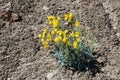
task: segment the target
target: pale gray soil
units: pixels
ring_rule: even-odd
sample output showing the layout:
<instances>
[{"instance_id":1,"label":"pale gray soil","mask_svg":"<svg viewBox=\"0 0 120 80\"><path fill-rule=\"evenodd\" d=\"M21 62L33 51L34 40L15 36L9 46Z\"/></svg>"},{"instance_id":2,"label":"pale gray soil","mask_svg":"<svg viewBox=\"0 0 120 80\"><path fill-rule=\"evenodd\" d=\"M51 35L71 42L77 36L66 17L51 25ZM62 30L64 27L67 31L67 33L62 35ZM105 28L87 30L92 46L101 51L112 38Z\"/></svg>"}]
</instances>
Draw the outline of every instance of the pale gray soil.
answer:
<instances>
[{"instance_id":1,"label":"pale gray soil","mask_svg":"<svg viewBox=\"0 0 120 80\"><path fill-rule=\"evenodd\" d=\"M0 80L120 80L120 0L0 0L0 11L11 8L10 9L10 11L13 12L18 15L22 18L14 22L7 18L7 19L0 18ZM52 45L49 50L44 49L38 41L37 35L39 34L44 27L49 28L47 25L47 21L46 17L51 14L54 15L61 15L67 12L72 10L75 16L81 23L81 25L83 25L87 28L98 38L99 42L95 45L95 50L93 50L97 53L94 55L98 57L96 59L100 65L96 71L96 67L94 67L94 69L90 71L82 71L73 73L71 70L67 70L60 66L58 62L54 57L52 50ZM2 8L10 2L11 7L7 5L7 8ZM0 15L2 14L1 12Z\"/></svg>"}]
</instances>

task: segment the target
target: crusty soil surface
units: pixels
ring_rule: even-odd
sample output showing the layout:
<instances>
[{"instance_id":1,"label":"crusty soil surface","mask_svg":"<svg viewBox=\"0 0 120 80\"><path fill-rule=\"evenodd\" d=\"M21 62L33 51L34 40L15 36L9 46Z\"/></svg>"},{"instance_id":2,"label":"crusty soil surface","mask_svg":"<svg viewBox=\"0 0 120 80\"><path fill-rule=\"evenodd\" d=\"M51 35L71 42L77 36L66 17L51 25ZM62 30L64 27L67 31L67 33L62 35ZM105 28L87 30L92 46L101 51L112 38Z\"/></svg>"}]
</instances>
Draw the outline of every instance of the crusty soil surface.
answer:
<instances>
[{"instance_id":1,"label":"crusty soil surface","mask_svg":"<svg viewBox=\"0 0 120 80\"><path fill-rule=\"evenodd\" d=\"M120 0L0 0L0 80L120 80ZM77 19L81 22L81 25L83 25L96 36L99 41L95 46L95 54L97 62L101 65L97 67L97 70L95 66L92 70L86 71L78 71L74 72L70 70L64 68L60 66L53 53L53 47L52 47L48 50L44 49L38 41L37 35L39 34L44 27L49 28L47 24L47 20L46 17L51 14L54 15L62 15L63 13L70 12L68 11L72 11ZM12 16L11 13L15 13Z\"/></svg>"}]
</instances>

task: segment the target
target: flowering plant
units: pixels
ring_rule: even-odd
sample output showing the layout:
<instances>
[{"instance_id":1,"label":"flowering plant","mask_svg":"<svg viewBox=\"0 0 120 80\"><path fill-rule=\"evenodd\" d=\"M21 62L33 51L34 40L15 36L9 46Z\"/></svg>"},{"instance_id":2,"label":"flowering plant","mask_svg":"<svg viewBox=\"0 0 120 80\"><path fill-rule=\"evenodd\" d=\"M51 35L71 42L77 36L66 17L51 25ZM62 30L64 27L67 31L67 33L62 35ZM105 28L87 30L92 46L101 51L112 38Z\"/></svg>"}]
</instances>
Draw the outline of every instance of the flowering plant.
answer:
<instances>
[{"instance_id":1,"label":"flowering plant","mask_svg":"<svg viewBox=\"0 0 120 80\"><path fill-rule=\"evenodd\" d=\"M92 54L92 50L87 46L86 45L82 39L82 35L80 27L80 23L77 19L76 21L75 19L72 12L71 12L67 14L64 14L64 18L63 20L60 16L54 17L56 16L51 15L47 17L49 22L49 23L52 27L51 31L48 31L45 27L42 33L37 36L40 38L42 44L45 48L49 48L49 44L50 42L54 43L55 47L55 56L58 60L61 65L67 68L74 69L89 69L89 65L90 61L93 61L94 59Z\"/></svg>"}]
</instances>

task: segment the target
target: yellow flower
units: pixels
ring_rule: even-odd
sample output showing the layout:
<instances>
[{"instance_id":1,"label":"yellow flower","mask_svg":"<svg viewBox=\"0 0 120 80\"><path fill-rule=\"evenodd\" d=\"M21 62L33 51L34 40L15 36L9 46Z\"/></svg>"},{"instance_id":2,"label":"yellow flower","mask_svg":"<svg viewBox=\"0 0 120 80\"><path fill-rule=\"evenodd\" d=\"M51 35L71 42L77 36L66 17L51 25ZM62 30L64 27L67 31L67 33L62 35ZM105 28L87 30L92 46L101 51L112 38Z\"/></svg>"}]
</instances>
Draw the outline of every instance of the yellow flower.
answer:
<instances>
[{"instance_id":1,"label":"yellow flower","mask_svg":"<svg viewBox=\"0 0 120 80\"><path fill-rule=\"evenodd\" d=\"M60 42L61 40L62 42L62 37L61 36L58 37Z\"/></svg>"},{"instance_id":2,"label":"yellow flower","mask_svg":"<svg viewBox=\"0 0 120 80\"><path fill-rule=\"evenodd\" d=\"M53 28L56 28L58 25L58 21L59 20L55 19L52 21Z\"/></svg>"},{"instance_id":3,"label":"yellow flower","mask_svg":"<svg viewBox=\"0 0 120 80\"><path fill-rule=\"evenodd\" d=\"M78 44L75 40L73 43L73 48L76 49L78 48Z\"/></svg>"},{"instance_id":4,"label":"yellow flower","mask_svg":"<svg viewBox=\"0 0 120 80\"><path fill-rule=\"evenodd\" d=\"M53 40L52 39L50 36L48 39L47 37L47 40L48 42Z\"/></svg>"},{"instance_id":5,"label":"yellow flower","mask_svg":"<svg viewBox=\"0 0 120 80\"><path fill-rule=\"evenodd\" d=\"M63 31L59 30L58 33L60 35L64 34L63 33Z\"/></svg>"},{"instance_id":6,"label":"yellow flower","mask_svg":"<svg viewBox=\"0 0 120 80\"><path fill-rule=\"evenodd\" d=\"M50 26L52 24L52 20L50 20L49 22Z\"/></svg>"},{"instance_id":7,"label":"yellow flower","mask_svg":"<svg viewBox=\"0 0 120 80\"><path fill-rule=\"evenodd\" d=\"M58 21L62 19L61 18L59 15L57 18Z\"/></svg>"},{"instance_id":8,"label":"yellow flower","mask_svg":"<svg viewBox=\"0 0 120 80\"><path fill-rule=\"evenodd\" d=\"M55 33L55 31L53 29L51 32L51 35L54 35Z\"/></svg>"},{"instance_id":9,"label":"yellow flower","mask_svg":"<svg viewBox=\"0 0 120 80\"><path fill-rule=\"evenodd\" d=\"M60 40L59 36L58 38L57 36L54 40L54 42L58 43Z\"/></svg>"},{"instance_id":10,"label":"yellow flower","mask_svg":"<svg viewBox=\"0 0 120 80\"><path fill-rule=\"evenodd\" d=\"M42 34L42 38L45 38L45 34Z\"/></svg>"},{"instance_id":11,"label":"yellow flower","mask_svg":"<svg viewBox=\"0 0 120 80\"><path fill-rule=\"evenodd\" d=\"M64 14L64 20L68 20L68 15L66 14Z\"/></svg>"},{"instance_id":12,"label":"yellow flower","mask_svg":"<svg viewBox=\"0 0 120 80\"><path fill-rule=\"evenodd\" d=\"M42 38L42 34L40 34L39 33L38 38Z\"/></svg>"},{"instance_id":13,"label":"yellow flower","mask_svg":"<svg viewBox=\"0 0 120 80\"><path fill-rule=\"evenodd\" d=\"M51 25L53 21L55 18L55 17L51 15L47 17L49 21L50 26Z\"/></svg>"},{"instance_id":14,"label":"yellow flower","mask_svg":"<svg viewBox=\"0 0 120 80\"><path fill-rule=\"evenodd\" d=\"M67 38L65 36L63 39L64 44L65 43L67 42Z\"/></svg>"},{"instance_id":15,"label":"yellow flower","mask_svg":"<svg viewBox=\"0 0 120 80\"><path fill-rule=\"evenodd\" d=\"M49 21L55 19L55 17L51 15L47 17Z\"/></svg>"},{"instance_id":16,"label":"yellow flower","mask_svg":"<svg viewBox=\"0 0 120 80\"><path fill-rule=\"evenodd\" d=\"M49 48L49 45L45 45L47 46L44 46L44 48Z\"/></svg>"},{"instance_id":17,"label":"yellow flower","mask_svg":"<svg viewBox=\"0 0 120 80\"><path fill-rule=\"evenodd\" d=\"M44 27L43 33L45 34L47 31L46 27L45 29Z\"/></svg>"},{"instance_id":18,"label":"yellow flower","mask_svg":"<svg viewBox=\"0 0 120 80\"><path fill-rule=\"evenodd\" d=\"M56 29L55 27L54 32L57 33L58 31L57 27Z\"/></svg>"},{"instance_id":19,"label":"yellow flower","mask_svg":"<svg viewBox=\"0 0 120 80\"><path fill-rule=\"evenodd\" d=\"M79 44L80 40L81 42L80 38L76 38L76 40Z\"/></svg>"},{"instance_id":20,"label":"yellow flower","mask_svg":"<svg viewBox=\"0 0 120 80\"><path fill-rule=\"evenodd\" d=\"M49 48L48 42L44 42L43 40L42 44L44 47L45 48Z\"/></svg>"},{"instance_id":21,"label":"yellow flower","mask_svg":"<svg viewBox=\"0 0 120 80\"><path fill-rule=\"evenodd\" d=\"M63 33L63 37L66 37L66 33L64 31Z\"/></svg>"},{"instance_id":22,"label":"yellow flower","mask_svg":"<svg viewBox=\"0 0 120 80\"><path fill-rule=\"evenodd\" d=\"M79 37L80 35L81 34L77 31L76 33L75 31L75 37Z\"/></svg>"},{"instance_id":23,"label":"yellow flower","mask_svg":"<svg viewBox=\"0 0 120 80\"><path fill-rule=\"evenodd\" d=\"M73 13L71 11L68 16L69 16L68 20L69 22L73 20Z\"/></svg>"},{"instance_id":24,"label":"yellow flower","mask_svg":"<svg viewBox=\"0 0 120 80\"><path fill-rule=\"evenodd\" d=\"M66 33L68 33L68 30L63 31Z\"/></svg>"},{"instance_id":25,"label":"yellow flower","mask_svg":"<svg viewBox=\"0 0 120 80\"><path fill-rule=\"evenodd\" d=\"M44 38L46 33L47 33L47 29L45 28L44 28L42 36L42 38Z\"/></svg>"},{"instance_id":26,"label":"yellow flower","mask_svg":"<svg viewBox=\"0 0 120 80\"><path fill-rule=\"evenodd\" d=\"M48 45L48 42L45 41L41 43L44 45Z\"/></svg>"},{"instance_id":27,"label":"yellow flower","mask_svg":"<svg viewBox=\"0 0 120 80\"><path fill-rule=\"evenodd\" d=\"M73 31L71 34L70 32L70 37L74 37L75 35Z\"/></svg>"},{"instance_id":28,"label":"yellow flower","mask_svg":"<svg viewBox=\"0 0 120 80\"><path fill-rule=\"evenodd\" d=\"M70 46L70 41L67 41L67 45Z\"/></svg>"},{"instance_id":29,"label":"yellow flower","mask_svg":"<svg viewBox=\"0 0 120 80\"><path fill-rule=\"evenodd\" d=\"M80 22L78 21L76 21L75 24L76 27L80 26Z\"/></svg>"},{"instance_id":30,"label":"yellow flower","mask_svg":"<svg viewBox=\"0 0 120 80\"><path fill-rule=\"evenodd\" d=\"M44 38L43 39L42 37L41 42L44 42Z\"/></svg>"},{"instance_id":31,"label":"yellow flower","mask_svg":"<svg viewBox=\"0 0 120 80\"><path fill-rule=\"evenodd\" d=\"M50 33L48 33L47 36L47 41L51 41L52 39L52 37Z\"/></svg>"}]
</instances>

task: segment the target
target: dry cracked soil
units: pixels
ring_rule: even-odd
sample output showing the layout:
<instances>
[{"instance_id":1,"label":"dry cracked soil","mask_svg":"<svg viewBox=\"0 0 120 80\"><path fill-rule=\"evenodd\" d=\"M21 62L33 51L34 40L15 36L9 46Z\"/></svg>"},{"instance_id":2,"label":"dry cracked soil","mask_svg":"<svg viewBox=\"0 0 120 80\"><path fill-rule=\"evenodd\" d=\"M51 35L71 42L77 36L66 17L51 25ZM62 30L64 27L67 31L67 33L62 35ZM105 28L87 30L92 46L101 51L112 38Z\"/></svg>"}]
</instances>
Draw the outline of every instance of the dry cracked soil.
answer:
<instances>
[{"instance_id":1,"label":"dry cracked soil","mask_svg":"<svg viewBox=\"0 0 120 80\"><path fill-rule=\"evenodd\" d=\"M13 0L0 0L0 80L120 80L120 0L66 0ZM95 50L96 59L99 64L98 68L94 67L92 70L84 71L78 71L74 72L68 69L65 69L59 65L58 61L54 57L52 50L52 45L49 50L44 49L38 41L37 35L39 34L44 27L49 28L47 24L47 18L45 18L49 15L61 15L70 11L72 11L77 19L81 22L81 25L83 25L91 32L96 36L99 41L95 46Z\"/></svg>"}]
</instances>

